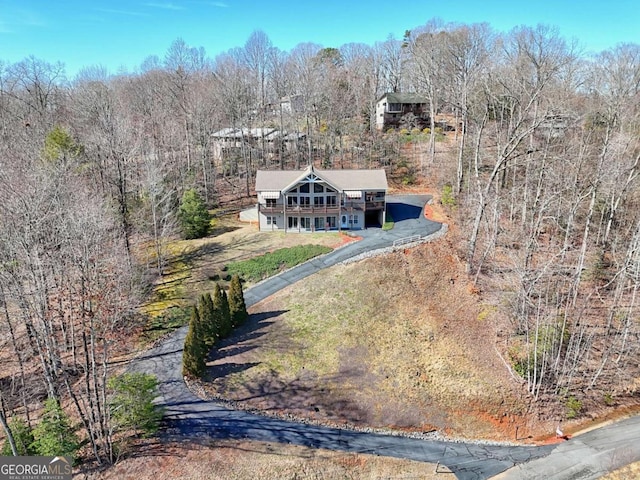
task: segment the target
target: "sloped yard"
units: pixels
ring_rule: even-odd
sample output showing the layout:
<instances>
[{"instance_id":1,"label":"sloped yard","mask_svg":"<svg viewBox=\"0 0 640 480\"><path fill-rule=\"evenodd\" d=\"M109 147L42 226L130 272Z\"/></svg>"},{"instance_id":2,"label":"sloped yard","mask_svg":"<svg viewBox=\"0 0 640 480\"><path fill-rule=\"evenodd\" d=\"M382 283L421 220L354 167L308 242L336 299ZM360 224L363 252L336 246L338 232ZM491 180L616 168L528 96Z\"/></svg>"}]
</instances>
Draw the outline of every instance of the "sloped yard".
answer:
<instances>
[{"instance_id":1,"label":"sloped yard","mask_svg":"<svg viewBox=\"0 0 640 480\"><path fill-rule=\"evenodd\" d=\"M520 436L537 433L525 418L526 406L520 395L520 383L512 378L494 347L497 337L491 309L479 305L477 297L468 287L455 258L449 254L445 244L434 243L397 253L323 271L255 306L251 322L214 352L209 365L207 388L210 396L232 399L248 407L276 413L285 413L335 424L348 423L360 426L389 427L419 431L437 430L456 436L513 440L517 426Z\"/></svg>"},{"instance_id":2,"label":"sloped yard","mask_svg":"<svg viewBox=\"0 0 640 480\"><path fill-rule=\"evenodd\" d=\"M189 315L180 309L184 307L194 304L201 293L213 291L216 283L226 284L230 274L225 267L231 263L249 259L284 248L306 245L334 248L355 239L346 235L332 232L300 235L257 231L257 225L240 222L235 215L226 215L216 219L214 228L210 235L202 239L188 240L174 240L165 247L168 253L167 264L162 276L158 277L153 285L153 291L148 300L140 310L150 318L141 338L144 341L152 340L172 329L188 321ZM146 260L153 263L153 257ZM248 282L245 288L250 286L252 282Z\"/></svg>"}]
</instances>

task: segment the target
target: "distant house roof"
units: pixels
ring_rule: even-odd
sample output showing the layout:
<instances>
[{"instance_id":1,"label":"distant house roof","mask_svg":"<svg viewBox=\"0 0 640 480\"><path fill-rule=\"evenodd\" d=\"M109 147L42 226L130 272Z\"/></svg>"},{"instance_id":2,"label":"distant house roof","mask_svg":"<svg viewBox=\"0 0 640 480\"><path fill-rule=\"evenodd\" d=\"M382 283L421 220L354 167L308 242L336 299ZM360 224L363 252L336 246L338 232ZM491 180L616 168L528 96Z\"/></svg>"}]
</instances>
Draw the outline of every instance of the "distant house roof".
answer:
<instances>
[{"instance_id":1,"label":"distant house roof","mask_svg":"<svg viewBox=\"0 0 640 480\"><path fill-rule=\"evenodd\" d=\"M419 104L428 103L428 100L426 96L418 93L410 93L392 92L388 92L381 96L378 101L380 101L386 97L388 103L413 104Z\"/></svg>"},{"instance_id":2,"label":"distant house roof","mask_svg":"<svg viewBox=\"0 0 640 480\"><path fill-rule=\"evenodd\" d=\"M255 138L253 139L264 137L270 134L276 130L272 128L254 128L250 129L246 128L225 128L211 134L212 137L219 138Z\"/></svg>"},{"instance_id":3,"label":"distant house roof","mask_svg":"<svg viewBox=\"0 0 640 480\"><path fill-rule=\"evenodd\" d=\"M305 134L298 132L294 132L290 133L286 131L275 130L264 137L268 140L273 141L279 139L286 141L294 141L303 139L307 136Z\"/></svg>"},{"instance_id":4,"label":"distant house roof","mask_svg":"<svg viewBox=\"0 0 640 480\"><path fill-rule=\"evenodd\" d=\"M225 128L211 134L212 137L218 139L258 139L263 138L267 140L273 140L280 138L285 141L292 141L301 139L305 137L305 135L297 132L291 133L284 131L279 131L273 128L264 127L266 128Z\"/></svg>"},{"instance_id":5,"label":"distant house roof","mask_svg":"<svg viewBox=\"0 0 640 480\"><path fill-rule=\"evenodd\" d=\"M234 135L236 131L236 129L232 128L225 128L211 134L212 137L221 138L225 138Z\"/></svg>"},{"instance_id":6,"label":"distant house roof","mask_svg":"<svg viewBox=\"0 0 640 480\"><path fill-rule=\"evenodd\" d=\"M286 190L311 174L315 175L340 191L351 190L387 190L388 188L386 173L383 169L373 170L327 170L315 169L312 165L303 170L258 170L256 174L256 184L255 188L257 192L263 191Z\"/></svg>"}]
</instances>

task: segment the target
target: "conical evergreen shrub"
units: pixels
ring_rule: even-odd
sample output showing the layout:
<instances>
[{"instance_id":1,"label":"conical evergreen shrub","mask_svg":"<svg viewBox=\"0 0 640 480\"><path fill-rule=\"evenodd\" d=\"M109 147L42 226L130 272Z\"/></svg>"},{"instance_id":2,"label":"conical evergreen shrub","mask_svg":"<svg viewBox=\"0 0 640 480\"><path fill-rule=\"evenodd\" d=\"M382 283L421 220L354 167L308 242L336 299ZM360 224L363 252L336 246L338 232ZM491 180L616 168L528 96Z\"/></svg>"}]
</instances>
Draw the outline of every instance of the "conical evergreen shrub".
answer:
<instances>
[{"instance_id":1,"label":"conical evergreen shrub","mask_svg":"<svg viewBox=\"0 0 640 480\"><path fill-rule=\"evenodd\" d=\"M208 292L200 296L198 307L200 320L202 327L202 331L207 349L211 349L220 338L220 325L217 317L215 311L212 298Z\"/></svg>"},{"instance_id":2,"label":"conical evergreen shrub","mask_svg":"<svg viewBox=\"0 0 640 480\"><path fill-rule=\"evenodd\" d=\"M226 338L231 334L232 330L231 318L230 314L229 305L226 293L220 286L219 284L216 284L212 300L213 302L214 310L220 322L220 334L221 338Z\"/></svg>"},{"instance_id":3,"label":"conical evergreen shrub","mask_svg":"<svg viewBox=\"0 0 640 480\"><path fill-rule=\"evenodd\" d=\"M203 375L206 367L206 358L207 350L201 329L201 321L199 316L198 309L194 306L189 325L189 329L185 338L183 352L183 375L187 376L200 377Z\"/></svg>"},{"instance_id":4,"label":"conical evergreen shrub","mask_svg":"<svg viewBox=\"0 0 640 480\"><path fill-rule=\"evenodd\" d=\"M247 320L248 316L245 302L243 288L240 279L238 275L234 275L231 280L228 295L228 300L231 319L231 322L234 328L241 325Z\"/></svg>"}]
</instances>

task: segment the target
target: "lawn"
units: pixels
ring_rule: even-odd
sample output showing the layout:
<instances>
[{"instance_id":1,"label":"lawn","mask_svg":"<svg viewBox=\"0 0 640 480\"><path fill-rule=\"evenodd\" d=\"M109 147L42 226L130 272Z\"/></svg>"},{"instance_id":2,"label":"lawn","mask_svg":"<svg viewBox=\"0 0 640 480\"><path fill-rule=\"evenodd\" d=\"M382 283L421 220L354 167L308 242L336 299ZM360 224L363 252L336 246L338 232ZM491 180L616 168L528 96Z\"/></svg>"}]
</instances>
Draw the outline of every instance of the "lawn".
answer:
<instances>
[{"instance_id":1,"label":"lawn","mask_svg":"<svg viewBox=\"0 0 640 480\"><path fill-rule=\"evenodd\" d=\"M291 247L281 248L250 259L233 262L225 266L229 275L239 275L242 280L254 283L276 274L286 269L291 268L317 256L331 252L333 249L323 245L307 244Z\"/></svg>"},{"instance_id":2,"label":"lawn","mask_svg":"<svg viewBox=\"0 0 640 480\"><path fill-rule=\"evenodd\" d=\"M328 232L305 234L287 234L276 232L259 232L256 226L240 222L235 215L227 215L216 219L215 226L211 234L206 238L190 240L175 239L165 247L168 253L167 264L162 276L155 279L152 292L140 310L149 320L141 337L142 343L148 343L189 321L185 308L193 304L201 293L213 291L217 282L226 288L230 275L229 266L247 265L247 261L281 249L293 248L284 260L286 265L279 264L268 272L246 278L245 289L265 275L276 273L281 268L286 268L319 254L327 252L346 242L355 239L336 232ZM248 264L266 265L265 260L256 260ZM149 257L148 261L153 262L153 258Z\"/></svg>"}]
</instances>

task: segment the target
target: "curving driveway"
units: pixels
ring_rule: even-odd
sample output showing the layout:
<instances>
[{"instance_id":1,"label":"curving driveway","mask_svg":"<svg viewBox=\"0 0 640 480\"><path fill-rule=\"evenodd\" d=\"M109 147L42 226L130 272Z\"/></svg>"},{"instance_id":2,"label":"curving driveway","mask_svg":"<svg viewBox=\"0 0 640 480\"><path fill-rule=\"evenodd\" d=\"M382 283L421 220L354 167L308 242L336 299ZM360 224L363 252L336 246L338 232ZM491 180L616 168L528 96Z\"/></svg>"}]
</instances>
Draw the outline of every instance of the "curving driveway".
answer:
<instances>
[{"instance_id":1,"label":"curving driveway","mask_svg":"<svg viewBox=\"0 0 640 480\"><path fill-rule=\"evenodd\" d=\"M369 433L298 423L231 409L221 403L201 400L186 387L181 374L182 347L187 327L182 327L160 344L132 362L131 369L156 375L160 383L158 403L165 408L165 421L169 435L181 438L242 439L296 444L311 447L388 456L441 464L447 467L460 479L487 479L517 465L519 470L507 472L517 476L504 478L566 478L562 477L523 477L527 470L524 464L549 455L556 446L541 447L492 445L470 442L431 441L399 436ZM418 234L423 236L437 232L442 224L429 221L422 214L423 205L431 198L425 195L388 196L388 207L396 223L393 230L370 229L359 232L363 239L273 277L245 291L245 300L248 307L281 289L325 268L366 252L390 246L395 240Z\"/></svg>"}]
</instances>

